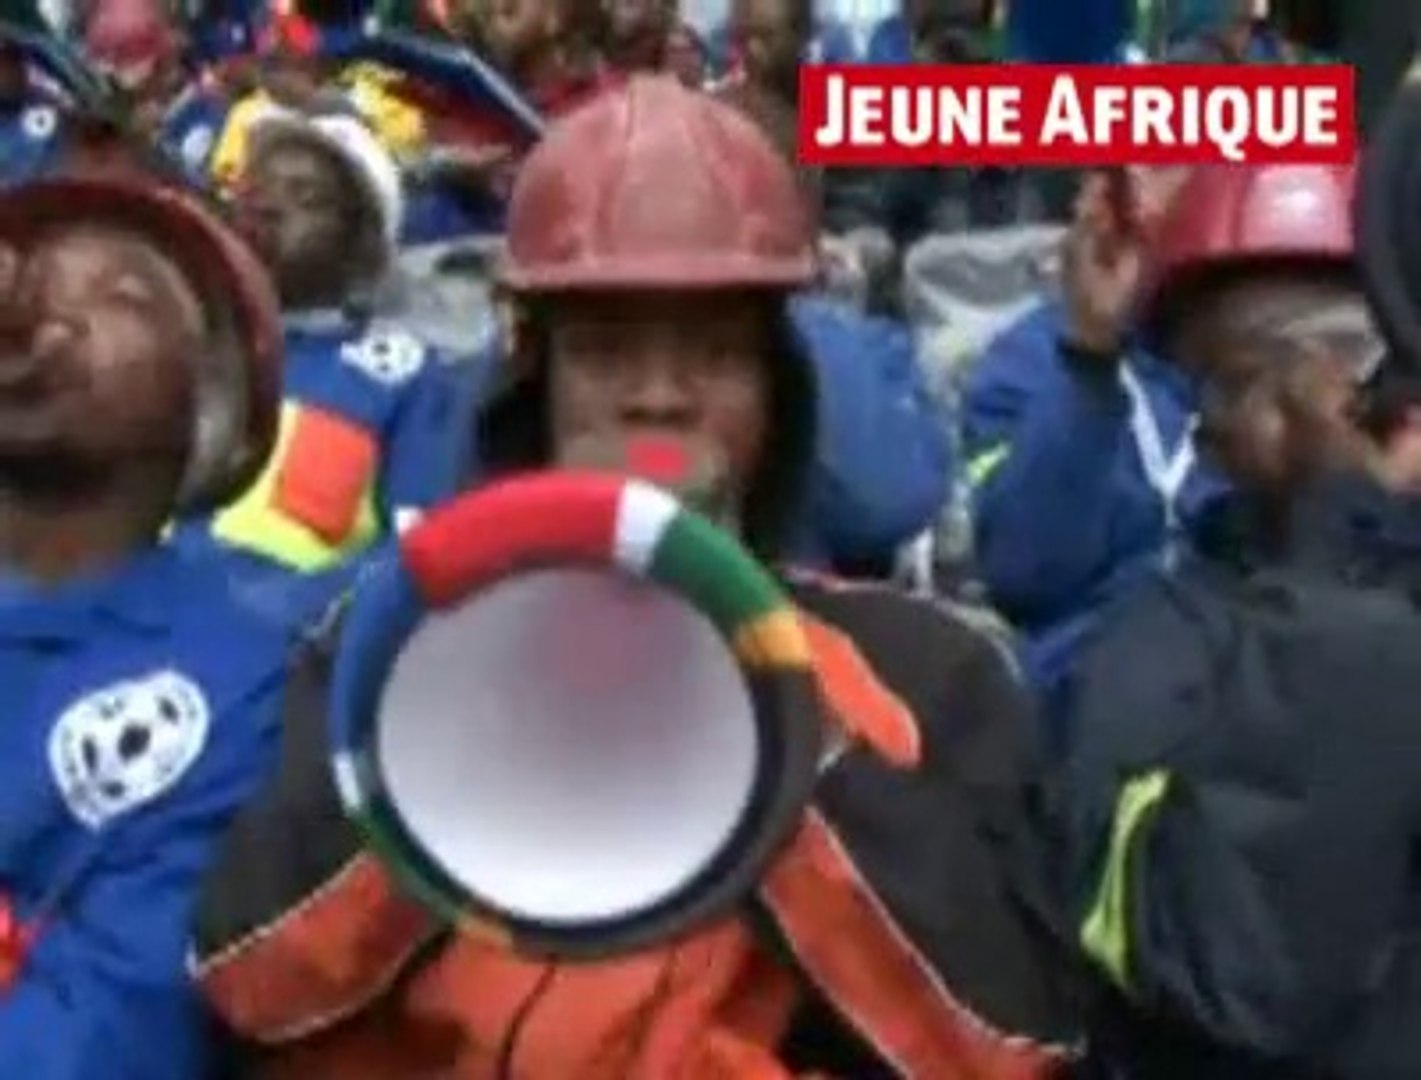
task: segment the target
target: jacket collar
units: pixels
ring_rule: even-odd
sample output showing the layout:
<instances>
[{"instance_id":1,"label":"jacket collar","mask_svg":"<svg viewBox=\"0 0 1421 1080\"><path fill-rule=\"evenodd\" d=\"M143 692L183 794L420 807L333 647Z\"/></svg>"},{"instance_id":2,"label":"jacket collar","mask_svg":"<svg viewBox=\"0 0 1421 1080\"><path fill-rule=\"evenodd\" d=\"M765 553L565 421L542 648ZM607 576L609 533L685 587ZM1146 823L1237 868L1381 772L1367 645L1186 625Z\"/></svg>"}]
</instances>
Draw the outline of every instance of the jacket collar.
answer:
<instances>
[{"instance_id":1,"label":"jacket collar","mask_svg":"<svg viewBox=\"0 0 1421 1080\"><path fill-rule=\"evenodd\" d=\"M161 634L171 626L171 597L183 588L184 566L181 559L168 547L154 547L132 557L126 564L107 573L53 587L40 586L22 579L8 578L0 588L0 637L24 640L75 639L93 633L97 623L117 626L142 634Z\"/></svg>"},{"instance_id":2,"label":"jacket collar","mask_svg":"<svg viewBox=\"0 0 1421 1080\"><path fill-rule=\"evenodd\" d=\"M283 313L283 327L287 333L320 334L327 334L345 331L351 327L352 321L348 312L339 308L328 308Z\"/></svg>"}]
</instances>

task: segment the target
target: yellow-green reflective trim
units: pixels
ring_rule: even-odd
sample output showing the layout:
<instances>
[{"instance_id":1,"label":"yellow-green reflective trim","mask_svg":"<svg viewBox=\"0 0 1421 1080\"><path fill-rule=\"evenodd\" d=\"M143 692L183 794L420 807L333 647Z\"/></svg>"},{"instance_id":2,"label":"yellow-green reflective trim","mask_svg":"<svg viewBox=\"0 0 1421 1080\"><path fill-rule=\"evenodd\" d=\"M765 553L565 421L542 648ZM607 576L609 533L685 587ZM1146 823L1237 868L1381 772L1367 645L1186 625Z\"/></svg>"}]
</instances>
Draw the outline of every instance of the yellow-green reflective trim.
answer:
<instances>
[{"instance_id":1,"label":"yellow-green reflective trim","mask_svg":"<svg viewBox=\"0 0 1421 1080\"><path fill-rule=\"evenodd\" d=\"M1130 894L1131 857L1148 815L1166 795L1171 777L1165 770L1155 770L1128 781L1117 800L1109 848L1097 897L1082 926L1080 939L1085 952L1108 973L1119 987L1127 990L1130 984L1131 909Z\"/></svg>"},{"instance_id":2,"label":"yellow-green reflective trim","mask_svg":"<svg viewBox=\"0 0 1421 1080\"><path fill-rule=\"evenodd\" d=\"M984 484L1006 461L1010 453L1009 444L1001 444L984 451L971 459L967 466L967 478L969 486L974 489Z\"/></svg>"},{"instance_id":3,"label":"yellow-green reflective trim","mask_svg":"<svg viewBox=\"0 0 1421 1080\"><path fill-rule=\"evenodd\" d=\"M329 545L317 534L281 511L275 504L276 480L300 414L300 406L289 402L283 405L277 444L260 478L237 500L214 517L211 526L213 538L227 546L264 556L301 573L316 573L331 569L372 544L381 532L373 484L362 494L357 519L349 534L337 545Z\"/></svg>"}]
</instances>

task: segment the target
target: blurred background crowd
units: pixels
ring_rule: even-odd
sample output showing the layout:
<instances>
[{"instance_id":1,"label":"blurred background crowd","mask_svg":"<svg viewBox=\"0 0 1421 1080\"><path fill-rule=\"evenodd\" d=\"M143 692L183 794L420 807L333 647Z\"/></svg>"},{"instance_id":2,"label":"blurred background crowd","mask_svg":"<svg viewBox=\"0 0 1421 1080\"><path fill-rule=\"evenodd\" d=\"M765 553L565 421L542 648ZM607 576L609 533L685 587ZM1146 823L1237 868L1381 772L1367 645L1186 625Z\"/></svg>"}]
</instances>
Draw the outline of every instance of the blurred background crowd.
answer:
<instances>
[{"instance_id":1,"label":"blurred background crowd","mask_svg":"<svg viewBox=\"0 0 1421 1080\"><path fill-rule=\"evenodd\" d=\"M512 176L546 123L634 70L667 70L746 111L791 158L794 154L798 64L817 61L859 63L1265 61L1301 63L1367 54L1361 82L1390 86L1403 53L1371 5L1223 0L725 0L308 0L297 2L113 0L79 3L8 0L0 12L14 31L0 70L0 178L13 182L43 167L63 125L59 99L120 91L131 122L149 130L198 182L231 193L255 103L273 100L353 111L379 144L359 162L379 195L395 271L365 282L368 304L456 358L474 358L497 327L488 278ZM1070 217L1080 178L1064 171L945 168L799 172L820 224L827 269L825 297L862 316L887 320L910 337L919 378L955 419L963 375L993 335L1030 307L1054 275L1059 231ZM935 529L934 564L965 560L966 510L947 509ZM890 553L876 546L840 553L883 569Z\"/></svg>"}]
</instances>

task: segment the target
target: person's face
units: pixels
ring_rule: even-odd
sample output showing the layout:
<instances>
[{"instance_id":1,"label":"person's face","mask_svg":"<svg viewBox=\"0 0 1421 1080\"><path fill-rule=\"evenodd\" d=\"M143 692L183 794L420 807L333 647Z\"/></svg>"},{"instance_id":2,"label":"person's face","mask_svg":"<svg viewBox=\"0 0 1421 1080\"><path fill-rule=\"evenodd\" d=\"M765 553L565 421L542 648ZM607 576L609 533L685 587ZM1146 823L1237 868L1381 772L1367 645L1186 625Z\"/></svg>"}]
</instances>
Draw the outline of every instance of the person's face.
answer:
<instances>
[{"instance_id":1,"label":"person's face","mask_svg":"<svg viewBox=\"0 0 1421 1080\"><path fill-rule=\"evenodd\" d=\"M981 29L984 5L978 0L905 0L903 8L905 20L915 33L924 34L935 32L952 31L967 32Z\"/></svg>"},{"instance_id":2,"label":"person's face","mask_svg":"<svg viewBox=\"0 0 1421 1080\"><path fill-rule=\"evenodd\" d=\"M555 40L561 32L559 0L482 0L486 9L484 31L484 40L495 61L506 66L548 44Z\"/></svg>"},{"instance_id":3,"label":"person's face","mask_svg":"<svg viewBox=\"0 0 1421 1080\"><path fill-rule=\"evenodd\" d=\"M767 436L769 393L767 370L772 346L772 310L763 298L750 295L605 295L568 299L550 312L550 418L554 457L561 457L569 446L582 442L625 443L641 437L670 438L709 449L726 464L730 489L741 498L759 467Z\"/></svg>"},{"instance_id":4,"label":"person's face","mask_svg":"<svg viewBox=\"0 0 1421 1080\"><path fill-rule=\"evenodd\" d=\"M663 0L604 0L609 32L615 40L624 41L652 32L666 29L669 25L672 5Z\"/></svg>"},{"instance_id":5,"label":"person's face","mask_svg":"<svg viewBox=\"0 0 1421 1080\"><path fill-rule=\"evenodd\" d=\"M673 30L668 40L667 53L667 69L687 88L698 89L705 84L707 77L707 60L701 45L687 28L680 27Z\"/></svg>"},{"instance_id":6,"label":"person's face","mask_svg":"<svg viewBox=\"0 0 1421 1080\"><path fill-rule=\"evenodd\" d=\"M1393 490L1411 496L1421 495L1421 408L1414 408L1409 410L1395 431L1391 433L1380 450L1377 466L1377 471L1384 483Z\"/></svg>"},{"instance_id":7,"label":"person's face","mask_svg":"<svg viewBox=\"0 0 1421 1080\"><path fill-rule=\"evenodd\" d=\"M341 165L327 152L297 139L273 139L261 145L251 159L235 199L244 229L272 271L284 298L305 294L313 283L350 269L341 265L352 248L350 242L351 222L357 219L357 202Z\"/></svg>"},{"instance_id":8,"label":"person's face","mask_svg":"<svg viewBox=\"0 0 1421 1080\"><path fill-rule=\"evenodd\" d=\"M449 7L449 21L450 29L462 44L481 51L488 48L488 35L493 6L492 0L455 0Z\"/></svg>"},{"instance_id":9,"label":"person's face","mask_svg":"<svg viewBox=\"0 0 1421 1080\"><path fill-rule=\"evenodd\" d=\"M273 50L260 61L260 85L276 102L297 109L303 109L320 97L327 80L323 62L320 58L302 55L298 52L284 47Z\"/></svg>"},{"instance_id":10,"label":"person's face","mask_svg":"<svg viewBox=\"0 0 1421 1080\"><path fill-rule=\"evenodd\" d=\"M736 0L733 19L734 33L742 48L746 70L751 80L777 90L794 92L797 85L799 63L807 44L810 28L796 23L793 0Z\"/></svg>"},{"instance_id":11,"label":"person's face","mask_svg":"<svg viewBox=\"0 0 1421 1080\"><path fill-rule=\"evenodd\" d=\"M1320 467L1364 465L1372 454L1355 422L1357 389L1378 346L1358 299L1337 288L1309 287L1302 283L1260 281L1235 285L1211 301L1206 330L1194 340L1193 368L1201 383L1201 438L1240 485L1257 491L1285 491ZM1356 317L1341 320L1324 316L1326 312L1356 312Z\"/></svg>"},{"instance_id":12,"label":"person's face","mask_svg":"<svg viewBox=\"0 0 1421 1080\"><path fill-rule=\"evenodd\" d=\"M1230 10L1226 11L1217 32L1218 39L1230 59L1239 60L1246 58L1254 33L1256 21L1252 3L1240 0L1230 6Z\"/></svg>"},{"instance_id":13,"label":"person's face","mask_svg":"<svg viewBox=\"0 0 1421 1080\"><path fill-rule=\"evenodd\" d=\"M175 264L148 238L122 228L78 225L49 233L25 250L0 246L0 460L74 459L97 465L164 455L178 462L187 451L193 388L189 367L203 341L202 309L196 293Z\"/></svg>"}]
</instances>

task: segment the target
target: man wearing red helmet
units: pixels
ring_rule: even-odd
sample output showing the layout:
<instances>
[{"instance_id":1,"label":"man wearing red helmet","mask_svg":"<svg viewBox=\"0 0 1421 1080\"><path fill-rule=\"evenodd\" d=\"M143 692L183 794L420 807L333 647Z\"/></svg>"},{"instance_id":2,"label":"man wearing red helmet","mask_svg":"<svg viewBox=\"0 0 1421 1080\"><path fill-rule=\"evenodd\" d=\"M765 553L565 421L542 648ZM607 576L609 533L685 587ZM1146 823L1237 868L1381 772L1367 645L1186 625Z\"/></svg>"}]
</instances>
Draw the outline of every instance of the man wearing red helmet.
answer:
<instances>
[{"instance_id":1,"label":"man wearing red helmet","mask_svg":"<svg viewBox=\"0 0 1421 1080\"><path fill-rule=\"evenodd\" d=\"M1035 773L1023 697L1003 654L955 613L878 588L854 588L790 577L815 644L816 671L841 723L848 751L825 771L814 808L828 823L823 843L795 843L781 858L813 868L806 889L789 898L761 881L756 917L722 919L680 940L612 961L560 966L517 955L503 942L449 935L394 890L343 816L329 770L319 674L306 701L293 698L283 775L238 825L197 924L197 971L220 1014L265 1053L275 1076L592 1078L841 1075L1041 1077L1055 1074L1064 1056L1047 1044L1075 1030L1026 794ZM669 78L638 77L557 125L528 160L513 195L504 279L521 313L507 368L479 419L482 459L496 476L611 458L641 436L672 441L719 480L698 484L720 516L767 565L779 562L812 459L813 373L786 326L785 300L815 274L814 236L790 167L747 119Z\"/></svg>"},{"instance_id":2,"label":"man wearing red helmet","mask_svg":"<svg viewBox=\"0 0 1421 1080\"><path fill-rule=\"evenodd\" d=\"M1421 690L1421 619L1396 574L1415 570L1419 537L1414 510L1387 491L1386 455L1356 421L1383 352L1355 277L1352 231L1353 169L1295 166L1199 171L1182 190L1161 241L1145 322L1201 381L1200 442L1234 485L1192 529L1196 554L1133 591L1099 628L1071 685L1066 715L1070 855L1081 943L1121 995L1098 1034L1098 1054L1129 1076L1402 1077L1421 1072L1412 917L1421 888L1413 859L1421 762L1415 737L1414 701Z\"/></svg>"},{"instance_id":3,"label":"man wearing red helmet","mask_svg":"<svg viewBox=\"0 0 1421 1080\"><path fill-rule=\"evenodd\" d=\"M50 1080L125 1077L189 1080L210 1068L209 1027L186 975L185 958L194 894L215 840L276 756L289 637L231 599L220 567L188 562L159 539L173 510L209 508L235 493L261 465L274 435L280 328L275 299L256 260L207 209L146 171L129 169L127 152L83 159L0 196L0 713L4 720L0 809L0 1075Z\"/></svg>"}]
</instances>

